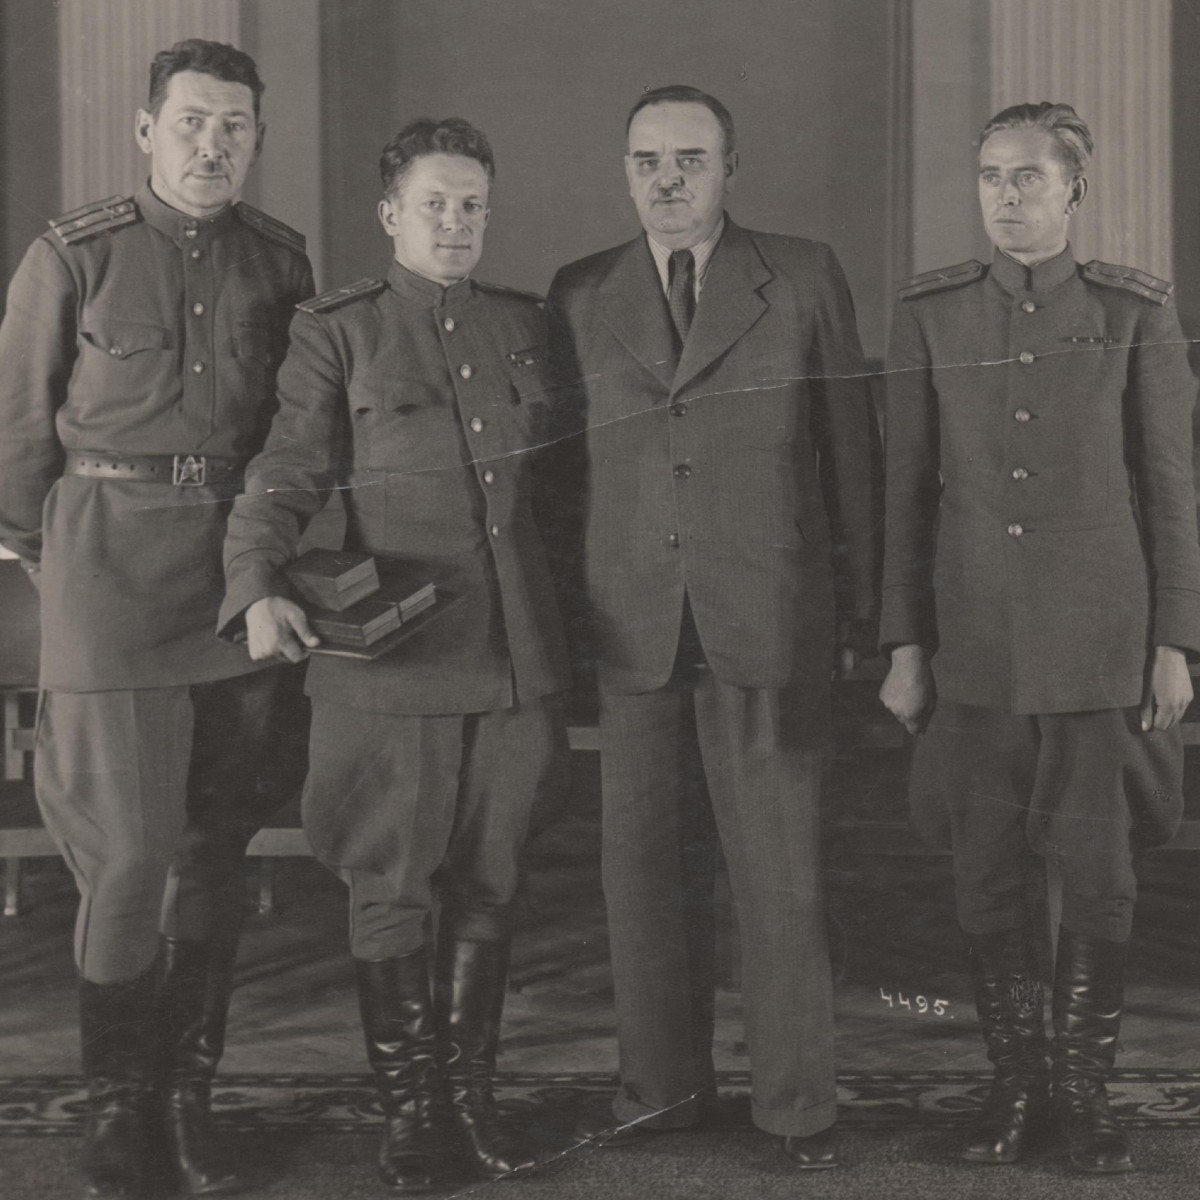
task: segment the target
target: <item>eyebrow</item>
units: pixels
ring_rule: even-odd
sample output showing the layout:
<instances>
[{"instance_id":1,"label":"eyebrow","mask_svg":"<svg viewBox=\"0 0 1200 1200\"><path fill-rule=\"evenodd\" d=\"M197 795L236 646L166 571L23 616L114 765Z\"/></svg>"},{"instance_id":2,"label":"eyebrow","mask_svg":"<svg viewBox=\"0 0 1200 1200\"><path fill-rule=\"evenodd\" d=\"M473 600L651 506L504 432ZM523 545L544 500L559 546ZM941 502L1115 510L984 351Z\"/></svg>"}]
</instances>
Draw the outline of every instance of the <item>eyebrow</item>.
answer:
<instances>
[{"instance_id":1,"label":"eyebrow","mask_svg":"<svg viewBox=\"0 0 1200 1200\"><path fill-rule=\"evenodd\" d=\"M178 111L182 114L192 114L209 116L217 114L217 110L210 109L199 105L188 105L183 107ZM231 110L221 110L220 115L227 116L238 116L246 118L251 118L251 113L246 110L236 109Z\"/></svg>"},{"instance_id":2,"label":"eyebrow","mask_svg":"<svg viewBox=\"0 0 1200 1200\"><path fill-rule=\"evenodd\" d=\"M1036 164L1019 165L1009 168L1005 168L997 164L984 163L979 166L980 173L991 170L1004 170L1027 171L1040 174L1044 173L1042 167Z\"/></svg>"},{"instance_id":3,"label":"eyebrow","mask_svg":"<svg viewBox=\"0 0 1200 1200\"><path fill-rule=\"evenodd\" d=\"M683 148L674 151L674 155L691 155L696 156L709 154L708 150L704 148ZM661 157L660 153L656 151L639 150L631 152L631 157L636 158L651 158Z\"/></svg>"}]
</instances>

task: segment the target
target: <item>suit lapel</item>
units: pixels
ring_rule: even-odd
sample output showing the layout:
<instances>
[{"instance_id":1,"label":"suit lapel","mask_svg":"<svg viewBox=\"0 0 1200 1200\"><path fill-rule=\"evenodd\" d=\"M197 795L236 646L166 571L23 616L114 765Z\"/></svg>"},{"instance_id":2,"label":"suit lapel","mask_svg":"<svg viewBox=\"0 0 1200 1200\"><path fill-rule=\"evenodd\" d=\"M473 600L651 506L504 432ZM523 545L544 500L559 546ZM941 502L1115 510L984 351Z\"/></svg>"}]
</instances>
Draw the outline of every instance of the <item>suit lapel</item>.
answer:
<instances>
[{"instance_id":1,"label":"suit lapel","mask_svg":"<svg viewBox=\"0 0 1200 1200\"><path fill-rule=\"evenodd\" d=\"M699 374L747 332L769 307L758 290L774 277L763 261L749 235L726 216L726 226L709 265L701 295L683 352L670 385L672 392L676 392Z\"/></svg>"},{"instance_id":2,"label":"suit lapel","mask_svg":"<svg viewBox=\"0 0 1200 1200\"><path fill-rule=\"evenodd\" d=\"M669 389L676 368L675 337L657 269L643 235L627 245L601 286L601 313L607 325L635 359Z\"/></svg>"}]
</instances>

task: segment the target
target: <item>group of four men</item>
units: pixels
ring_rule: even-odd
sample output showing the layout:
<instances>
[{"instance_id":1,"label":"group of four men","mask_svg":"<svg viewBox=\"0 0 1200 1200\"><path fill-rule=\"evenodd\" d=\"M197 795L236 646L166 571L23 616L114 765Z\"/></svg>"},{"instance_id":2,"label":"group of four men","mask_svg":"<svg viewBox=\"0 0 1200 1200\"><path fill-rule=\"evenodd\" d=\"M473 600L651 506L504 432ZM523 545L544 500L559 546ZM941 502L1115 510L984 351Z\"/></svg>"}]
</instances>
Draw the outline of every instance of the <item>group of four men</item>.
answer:
<instances>
[{"instance_id":1,"label":"group of four men","mask_svg":"<svg viewBox=\"0 0 1200 1200\"><path fill-rule=\"evenodd\" d=\"M644 236L561 269L546 301L476 280L495 165L485 136L460 119L412 121L383 148L379 218L394 250L386 274L315 297L300 235L238 200L262 140L257 69L240 50L193 38L157 55L136 129L151 175L134 197L94 203L52 222L15 275L0 339L0 541L19 555L42 592L43 653L35 780L45 819L77 878L81 1028L89 1107L83 1161L89 1197L142 1196L163 1156L190 1195L230 1192L243 1183L209 1123L209 1090L222 1049L241 903L241 857L279 790L266 771L279 669L319 645L284 575L307 524L337 489L346 510L345 546L431 577L454 603L397 652L372 663L313 656L306 671L313 712L303 820L315 853L347 882L361 1019L386 1118L379 1174L402 1193L446 1186L463 1159L486 1178L528 1169L537 1158L497 1117L492 1084L521 848L566 747L558 697L570 684L567 628L599 671L604 860L621 1072L607 1143L697 1124L713 1098L712 843L696 831L714 820L738 908L754 1120L801 1170L836 1166L832 996L820 882L818 802L830 738L829 679L881 644L893 653L883 701L919 738L912 791L921 827L954 845L959 910L995 1080L964 1154L971 1162L1014 1162L1050 1098L1078 1170L1130 1170L1129 1149L1107 1106L1133 897L1132 847L1170 836L1182 803L1178 720L1191 694L1184 652L1200 650L1200 563L1190 470L1192 383L1166 283L1130 269L1073 262L1067 222L1086 194L1090 133L1068 105L1022 105L999 114L981 137L980 204L996 258L918 277L901 288L889 368L887 538L880 639L878 440L847 284L827 245L739 228L724 211L739 168L732 117L713 96L679 85L643 93L627 121L626 177ZM1028 886L1044 856L1062 865L1067 889L1047 1043Z\"/></svg>"}]
</instances>

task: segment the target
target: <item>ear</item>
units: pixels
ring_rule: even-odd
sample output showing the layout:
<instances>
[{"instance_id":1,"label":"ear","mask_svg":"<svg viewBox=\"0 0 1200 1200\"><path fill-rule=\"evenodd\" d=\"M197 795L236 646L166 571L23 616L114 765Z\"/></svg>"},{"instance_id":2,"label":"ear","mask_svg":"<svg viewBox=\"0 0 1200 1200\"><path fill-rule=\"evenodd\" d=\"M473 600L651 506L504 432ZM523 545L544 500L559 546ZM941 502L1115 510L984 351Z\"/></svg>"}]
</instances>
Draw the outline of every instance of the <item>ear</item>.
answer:
<instances>
[{"instance_id":1,"label":"ear","mask_svg":"<svg viewBox=\"0 0 1200 1200\"><path fill-rule=\"evenodd\" d=\"M724 160L723 164L725 180L725 190L727 193L732 191L735 185L739 164L739 159L736 151L732 151L724 156Z\"/></svg>"},{"instance_id":2,"label":"ear","mask_svg":"<svg viewBox=\"0 0 1200 1200\"><path fill-rule=\"evenodd\" d=\"M152 144L150 136L150 131L155 119L152 114L143 109L138 108L135 119L135 139L141 151L148 156L152 153Z\"/></svg>"},{"instance_id":3,"label":"ear","mask_svg":"<svg viewBox=\"0 0 1200 1200\"><path fill-rule=\"evenodd\" d=\"M1080 175L1073 180L1070 190L1066 213L1072 214L1081 206L1088 191L1088 181L1086 176Z\"/></svg>"},{"instance_id":4,"label":"ear","mask_svg":"<svg viewBox=\"0 0 1200 1200\"><path fill-rule=\"evenodd\" d=\"M395 236L395 225L396 217L394 204L392 200L386 197L378 202L377 213L382 226L389 237Z\"/></svg>"},{"instance_id":5,"label":"ear","mask_svg":"<svg viewBox=\"0 0 1200 1200\"><path fill-rule=\"evenodd\" d=\"M257 133L253 162L257 161L262 152L267 131L267 127L265 123L258 122L256 126L256 135Z\"/></svg>"}]
</instances>

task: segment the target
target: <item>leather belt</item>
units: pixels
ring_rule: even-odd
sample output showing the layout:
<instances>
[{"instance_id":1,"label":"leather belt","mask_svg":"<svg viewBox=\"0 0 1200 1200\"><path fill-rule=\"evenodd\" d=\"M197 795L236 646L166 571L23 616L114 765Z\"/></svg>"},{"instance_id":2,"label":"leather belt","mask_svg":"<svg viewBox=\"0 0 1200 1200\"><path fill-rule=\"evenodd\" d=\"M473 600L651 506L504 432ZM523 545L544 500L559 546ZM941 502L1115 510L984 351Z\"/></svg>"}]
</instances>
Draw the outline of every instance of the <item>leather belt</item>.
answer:
<instances>
[{"instance_id":1,"label":"leather belt","mask_svg":"<svg viewBox=\"0 0 1200 1200\"><path fill-rule=\"evenodd\" d=\"M91 478L118 479L165 484L184 487L223 484L241 484L244 476L245 460L191 454L128 456L73 450L67 457L64 474Z\"/></svg>"}]
</instances>

